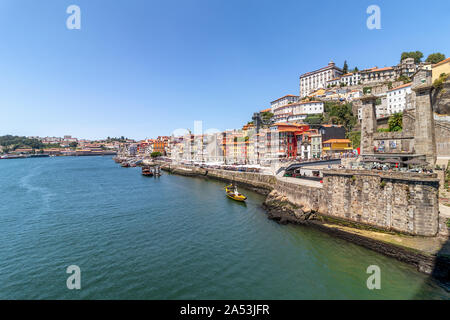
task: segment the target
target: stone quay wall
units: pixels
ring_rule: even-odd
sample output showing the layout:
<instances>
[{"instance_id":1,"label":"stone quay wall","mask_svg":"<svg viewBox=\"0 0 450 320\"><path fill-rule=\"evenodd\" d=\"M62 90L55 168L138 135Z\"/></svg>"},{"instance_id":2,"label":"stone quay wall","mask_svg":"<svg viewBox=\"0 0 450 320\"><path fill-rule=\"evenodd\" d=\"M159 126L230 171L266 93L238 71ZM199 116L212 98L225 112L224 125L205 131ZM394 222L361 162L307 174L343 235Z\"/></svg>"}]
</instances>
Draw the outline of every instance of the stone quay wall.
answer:
<instances>
[{"instance_id":1,"label":"stone quay wall","mask_svg":"<svg viewBox=\"0 0 450 320\"><path fill-rule=\"evenodd\" d=\"M319 187L305 185L288 181L271 175L214 169L188 168L176 165L162 166L162 169L173 173L188 176L201 176L235 183L266 195L275 190L293 204L302 208L304 212L312 211L320 214L371 226L381 229L414 235L427 236L433 237L439 234L439 203L438 198L439 180L435 174L388 173L358 170L324 170L323 184Z\"/></svg>"},{"instance_id":2,"label":"stone quay wall","mask_svg":"<svg viewBox=\"0 0 450 320\"><path fill-rule=\"evenodd\" d=\"M370 171L346 170L335 171L329 170L324 172L324 185L325 193L323 201L326 202L327 209L325 214L336 217L380 228L414 235L427 236L436 236L439 231L439 203L438 198L439 180L435 174L382 173L378 173Z\"/></svg>"}]
</instances>

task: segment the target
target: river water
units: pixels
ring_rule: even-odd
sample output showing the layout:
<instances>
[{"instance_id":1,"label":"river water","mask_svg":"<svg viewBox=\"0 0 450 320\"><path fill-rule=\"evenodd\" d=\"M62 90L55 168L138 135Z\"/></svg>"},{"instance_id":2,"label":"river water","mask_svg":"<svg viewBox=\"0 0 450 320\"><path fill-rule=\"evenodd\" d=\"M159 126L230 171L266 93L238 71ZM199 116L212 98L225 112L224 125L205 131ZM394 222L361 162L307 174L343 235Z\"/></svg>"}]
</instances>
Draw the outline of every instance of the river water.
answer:
<instances>
[{"instance_id":1,"label":"river water","mask_svg":"<svg viewBox=\"0 0 450 320\"><path fill-rule=\"evenodd\" d=\"M287 225L283 226L269 220L261 206L264 197L250 191L242 190L248 197L246 205L224 197L223 183L165 174L159 178L142 177L139 168L121 168L108 157L60 157L0 161L0 299L349 299L449 299L450 295L428 278L410 266L307 227ZM67 277L66 267L77 264L81 271L81 290L68 290L66 284ZM381 290L368 290L366 283L368 276L366 270L369 265L378 265L381 270Z\"/></svg>"}]
</instances>

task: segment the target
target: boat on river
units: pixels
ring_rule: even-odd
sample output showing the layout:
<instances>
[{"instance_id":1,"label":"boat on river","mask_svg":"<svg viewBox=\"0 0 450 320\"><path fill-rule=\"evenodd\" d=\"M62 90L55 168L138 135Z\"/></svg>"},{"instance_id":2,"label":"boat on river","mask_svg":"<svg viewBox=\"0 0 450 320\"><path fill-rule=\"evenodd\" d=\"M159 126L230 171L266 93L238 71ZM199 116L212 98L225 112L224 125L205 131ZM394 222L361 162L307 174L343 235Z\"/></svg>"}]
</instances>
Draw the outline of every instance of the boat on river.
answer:
<instances>
[{"instance_id":1,"label":"boat on river","mask_svg":"<svg viewBox=\"0 0 450 320\"><path fill-rule=\"evenodd\" d=\"M154 174L150 167L142 167L142 175L145 176L152 177Z\"/></svg>"},{"instance_id":2,"label":"boat on river","mask_svg":"<svg viewBox=\"0 0 450 320\"><path fill-rule=\"evenodd\" d=\"M232 185L228 185L230 186L226 186L225 189L227 197L236 201L244 202L247 198L247 197L242 194L238 192L237 187Z\"/></svg>"},{"instance_id":3,"label":"boat on river","mask_svg":"<svg viewBox=\"0 0 450 320\"><path fill-rule=\"evenodd\" d=\"M130 164L127 162L122 162L121 165L123 167L130 167Z\"/></svg>"}]
</instances>

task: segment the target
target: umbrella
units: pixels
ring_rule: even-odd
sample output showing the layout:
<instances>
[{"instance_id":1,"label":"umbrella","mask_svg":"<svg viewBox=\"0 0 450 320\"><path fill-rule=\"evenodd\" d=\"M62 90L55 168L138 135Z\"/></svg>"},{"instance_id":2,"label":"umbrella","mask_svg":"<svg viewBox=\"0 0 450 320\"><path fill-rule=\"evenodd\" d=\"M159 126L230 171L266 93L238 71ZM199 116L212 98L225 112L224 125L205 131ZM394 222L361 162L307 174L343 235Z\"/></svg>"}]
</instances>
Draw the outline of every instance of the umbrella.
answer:
<instances>
[{"instance_id":1,"label":"umbrella","mask_svg":"<svg viewBox=\"0 0 450 320\"><path fill-rule=\"evenodd\" d=\"M418 159L417 159L414 158L404 162L405 164L414 165L428 165L428 162Z\"/></svg>"}]
</instances>

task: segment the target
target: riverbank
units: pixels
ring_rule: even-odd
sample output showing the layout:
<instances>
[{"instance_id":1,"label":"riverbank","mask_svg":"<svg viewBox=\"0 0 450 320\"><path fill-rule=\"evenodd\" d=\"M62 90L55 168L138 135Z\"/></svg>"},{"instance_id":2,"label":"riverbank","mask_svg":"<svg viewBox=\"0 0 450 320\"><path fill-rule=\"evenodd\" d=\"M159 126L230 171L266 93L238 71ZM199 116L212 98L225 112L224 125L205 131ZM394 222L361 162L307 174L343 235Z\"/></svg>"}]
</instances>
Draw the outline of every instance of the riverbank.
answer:
<instances>
[{"instance_id":1,"label":"riverbank","mask_svg":"<svg viewBox=\"0 0 450 320\"><path fill-rule=\"evenodd\" d=\"M385 230L369 225L325 214L326 210L317 197L322 196L321 184L314 186L301 186L301 192L297 192L298 186L284 179L279 179L274 176L252 173L228 172L224 170L208 170L200 168L163 164L162 169L171 173L185 176L200 177L234 183L240 186L257 192L267 197L263 205L267 212L269 218L282 224L289 223L313 227L329 234L370 249L414 266L421 272L431 275L448 286L450 282L449 276L450 264L450 254L448 236L440 234L440 236L428 237L407 234L391 230Z\"/></svg>"}]
</instances>

